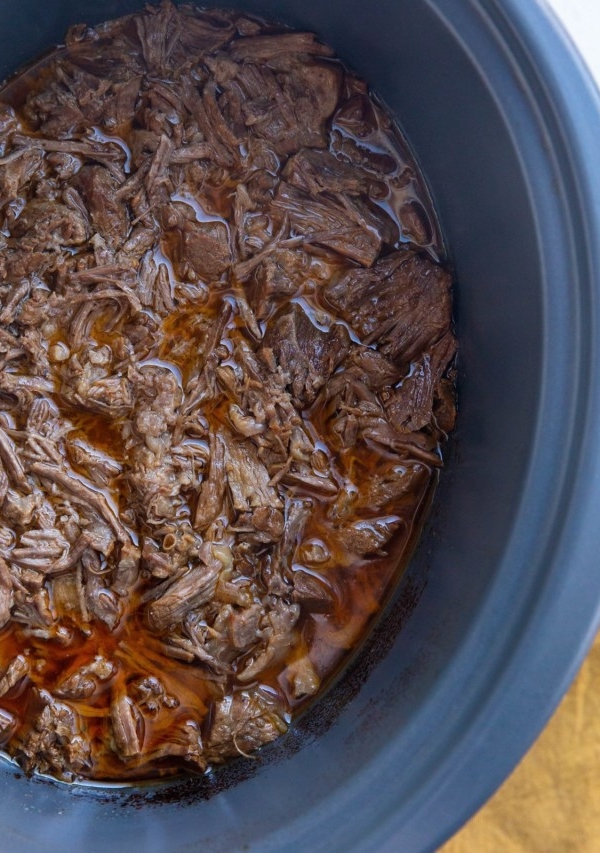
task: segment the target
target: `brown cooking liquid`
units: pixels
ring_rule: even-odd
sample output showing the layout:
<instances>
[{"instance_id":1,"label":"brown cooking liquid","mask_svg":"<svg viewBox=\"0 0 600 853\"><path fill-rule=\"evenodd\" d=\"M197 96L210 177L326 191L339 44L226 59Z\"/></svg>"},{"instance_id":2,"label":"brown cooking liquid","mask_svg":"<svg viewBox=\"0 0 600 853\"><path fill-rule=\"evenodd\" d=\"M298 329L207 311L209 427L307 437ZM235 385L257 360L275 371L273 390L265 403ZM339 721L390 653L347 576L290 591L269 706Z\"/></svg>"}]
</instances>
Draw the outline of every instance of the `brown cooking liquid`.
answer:
<instances>
[{"instance_id":1,"label":"brown cooking liquid","mask_svg":"<svg viewBox=\"0 0 600 853\"><path fill-rule=\"evenodd\" d=\"M54 692L57 684L98 656L117 664L114 678L99 682L91 698L62 700L76 711L91 747L92 763L79 777L105 781L145 779L177 773L182 769L182 761L151 758L177 725L191 721L206 727L214 700L223 695L223 687L206 678L203 666L164 656L160 639L150 630L144 618L143 596L148 586L144 570L122 603L123 611L114 631L94 617L82 623L73 611L61 609L61 601L52 602L61 623L73 634L68 643L34 637L12 620L0 633L0 673L16 655L24 655L30 663L30 673L0 699L0 707L13 714L18 723L5 749L10 753L25 737L41 710L40 691ZM387 515L401 522L382 554L358 557L342 549L330 508L339 496L328 497L312 492L310 486L289 487L286 495L312 498L312 507L301 540L324 547L330 554L322 565L306 567L299 551L294 566L320 578L332 591L332 608L326 613L302 612L296 628L297 641L284 660L261 672L258 682L282 700L292 718L315 698L294 697L287 675L289 665L308 655L321 680L321 692L363 638L394 587L414 543L436 479L435 469L421 462L421 473L408 493L397 500ZM437 260L441 252L439 234L424 186L401 138L377 106L378 128L360 138L360 146L395 158L397 166L387 179L385 195L372 201L389 214L398 230L398 243L415 243ZM207 332L226 304L235 305L238 283L223 280L209 289L197 284L196 298L178 301L174 310L161 318L144 361L171 368L183 392L203 359ZM144 751L141 758L125 762L111 746L110 728L111 702L116 690L149 673L161 678L166 694L177 698L178 706L142 715ZM127 470L128 419L84 411L65 399L59 367L54 372L55 392L49 395L71 428L64 437L65 446L80 440ZM328 455L331 468L353 483L372 478L399 458L364 441L341 451L327 444L328 426L320 399L302 414L308 434L320 437L319 448ZM67 50L63 48L8 84L0 95L19 112L28 95L44 89ZM234 184L226 181L222 186L206 185L203 198L204 212L210 219L231 221ZM278 311L293 299L317 317L333 315L311 273L296 293L278 302ZM235 400L224 390L202 408L205 435L229 424L228 407ZM126 478L119 472L106 483L105 494L129 531L135 520L128 511ZM97 319L89 332L93 343L117 349L123 321L105 325ZM233 308L220 342L231 350L240 338L253 343L238 310ZM330 281L356 265L325 251L318 270ZM194 518L198 487L183 492L184 501L177 514L182 518ZM127 152L132 144L130 125L110 129L110 136ZM177 287L177 269L167 261L173 254L167 237L161 246L171 285ZM152 527L131 530L137 539L163 546L160 537ZM333 123L330 150L335 151L352 134ZM48 345L70 345L68 333L59 328ZM73 470L83 477L87 473L73 461ZM224 691L241 688L229 679Z\"/></svg>"}]
</instances>

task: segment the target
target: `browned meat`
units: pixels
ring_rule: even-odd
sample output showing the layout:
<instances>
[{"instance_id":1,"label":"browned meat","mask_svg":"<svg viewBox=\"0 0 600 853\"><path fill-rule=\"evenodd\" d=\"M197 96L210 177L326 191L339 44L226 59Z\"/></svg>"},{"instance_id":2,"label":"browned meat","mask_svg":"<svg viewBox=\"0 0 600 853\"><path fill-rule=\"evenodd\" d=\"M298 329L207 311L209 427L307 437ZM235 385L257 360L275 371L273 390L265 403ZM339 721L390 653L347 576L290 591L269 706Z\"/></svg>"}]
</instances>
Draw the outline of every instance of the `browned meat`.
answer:
<instances>
[{"instance_id":1,"label":"browned meat","mask_svg":"<svg viewBox=\"0 0 600 853\"><path fill-rule=\"evenodd\" d=\"M270 478L266 468L259 458L255 447L250 441L238 442L229 434L222 432L221 436L225 449L225 469L233 506L238 512L247 512L255 508L270 507L282 510L283 504L275 489L270 484Z\"/></svg>"},{"instance_id":2,"label":"browned meat","mask_svg":"<svg viewBox=\"0 0 600 853\"><path fill-rule=\"evenodd\" d=\"M19 251L25 250L29 252L44 251L58 251L65 247L77 246L83 244L88 237L88 231L87 224L78 211L57 202L33 199L27 203L21 214L14 224L11 230L11 236L18 240Z\"/></svg>"},{"instance_id":3,"label":"browned meat","mask_svg":"<svg viewBox=\"0 0 600 853\"><path fill-rule=\"evenodd\" d=\"M223 87L230 97L238 85L241 93L241 110L244 125L259 137L266 140L278 154L284 155L292 153L305 146L324 148L326 144L325 122L330 118L336 106L341 80L339 70L335 65L314 61L292 63L289 71L276 74L262 62L254 62L248 59L235 70L235 79L228 83L224 82Z\"/></svg>"},{"instance_id":4,"label":"browned meat","mask_svg":"<svg viewBox=\"0 0 600 853\"><path fill-rule=\"evenodd\" d=\"M423 179L393 123L362 83L313 34L283 29L228 9L204 11L166 1L100 27L72 26L62 47L3 89L0 104L0 694L0 745L26 769L66 780L139 780L190 770L205 773L213 764L254 751L286 731L294 712L319 693L367 630L406 556L441 461L441 445L454 421L455 340L451 330L450 277L435 260L441 246Z\"/></svg>"},{"instance_id":5,"label":"browned meat","mask_svg":"<svg viewBox=\"0 0 600 853\"><path fill-rule=\"evenodd\" d=\"M359 380L363 382L365 387L374 391L381 391L384 387L396 385L403 376L403 371L394 363L381 354L378 350L365 347L354 347L351 352L349 358L350 370Z\"/></svg>"},{"instance_id":6,"label":"browned meat","mask_svg":"<svg viewBox=\"0 0 600 853\"><path fill-rule=\"evenodd\" d=\"M232 646L237 650L246 650L258 640L260 636L259 624L262 614L262 606L255 604L242 610L232 612L229 625L229 633Z\"/></svg>"},{"instance_id":7,"label":"browned meat","mask_svg":"<svg viewBox=\"0 0 600 853\"><path fill-rule=\"evenodd\" d=\"M9 664L4 674L0 680L0 697L10 692L15 686L22 679L29 673L29 665L26 659L23 655L17 655Z\"/></svg>"},{"instance_id":8,"label":"browned meat","mask_svg":"<svg viewBox=\"0 0 600 853\"><path fill-rule=\"evenodd\" d=\"M326 297L331 304L360 335L364 343L380 342L381 352L393 359L406 363L419 358L427 347L436 343L449 328L451 319L450 275L428 259L409 251L400 251L380 261L370 270L353 270L326 288Z\"/></svg>"},{"instance_id":9,"label":"browned meat","mask_svg":"<svg viewBox=\"0 0 600 853\"><path fill-rule=\"evenodd\" d=\"M299 250L293 251L286 249L274 249L268 256L261 260L257 266L252 289L250 295L250 303L258 320L266 318L269 314L273 305L285 298L295 294L310 274L311 260L309 255Z\"/></svg>"},{"instance_id":10,"label":"browned meat","mask_svg":"<svg viewBox=\"0 0 600 853\"><path fill-rule=\"evenodd\" d=\"M95 561L92 557L90 561L93 564L89 568L85 588L85 607L93 617L106 625L111 632L119 625L123 614L122 608L115 594L105 586L100 578L97 566L92 566Z\"/></svg>"},{"instance_id":11,"label":"browned meat","mask_svg":"<svg viewBox=\"0 0 600 853\"><path fill-rule=\"evenodd\" d=\"M287 678L291 686L292 694L295 698L300 698L314 695L319 689L321 681L309 657L306 655L292 662L287 669Z\"/></svg>"},{"instance_id":12,"label":"browned meat","mask_svg":"<svg viewBox=\"0 0 600 853\"><path fill-rule=\"evenodd\" d=\"M269 63L282 57L286 58L294 54L303 54L317 56L331 56L333 52L329 46L317 42L313 33L292 32L270 36L262 36L258 35L247 38L236 40L232 45L229 53L236 61L250 61L258 64L263 63Z\"/></svg>"},{"instance_id":13,"label":"browned meat","mask_svg":"<svg viewBox=\"0 0 600 853\"><path fill-rule=\"evenodd\" d=\"M329 193L346 193L352 195L359 195L368 193L374 178L363 172L354 165L342 161L328 151L309 149L303 149L288 160L282 174L290 184L312 195L317 195L324 192Z\"/></svg>"},{"instance_id":14,"label":"browned meat","mask_svg":"<svg viewBox=\"0 0 600 853\"><path fill-rule=\"evenodd\" d=\"M21 462L17 454L13 443L5 431L0 426L0 457L10 479L20 490L28 494L31 492L31 486L27 479Z\"/></svg>"},{"instance_id":15,"label":"browned meat","mask_svg":"<svg viewBox=\"0 0 600 853\"><path fill-rule=\"evenodd\" d=\"M136 546L129 542L124 542L121 547L119 560L116 566L112 584L112 588L119 596L125 596L129 594L138 579L141 554L140 549Z\"/></svg>"},{"instance_id":16,"label":"browned meat","mask_svg":"<svg viewBox=\"0 0 600 853\"><path fill-rule=\"evenodd\" d=\"M288 727L284 711L260 690L250 690L237 693L216 703L210 729L206 743L206 753L209 760L217 763L237 755L245 755L270 742L287 731Z\"/></svg>"},{"instance_id":17,"label":"browned meat","mask_svg":"<svg viewBox=\"0 0 600 853\"><path fill-rule=\"evenodd\" d=\"M140 755L143 744L143 720L134 702L124 693L118 693L113 700L111 706L111 722L116 750L125 759L135 758Z\"/></svg>"},{"instance_id":18,"label":"browned meat","mask_svg":"<svg viewBox=\"0 0 600 853\"><path fill-rule=\"evenodd\" d=\"M422 429L432 421L434 403L439 394L439 388L443 375L456 352L456 343L450 331L425 353L419 361L413 364L409 373L400 384L391 390L387 396L385 406L388 417L395 426L410 431ZM448 400L448 405L453 408L453 402Z\"/></svg>"},{"instance_id":19,"label":"browned meat","mask_svg":"<svg viewBox=\"0 0 600 853\"><path fill-rule=\"evenodd\" d=\"M119 184L104 166L84 166L78 173L74 182L74 186L80 193L89 212L92 223L95 229L106 241L110 245L115 247L123 243L128 235L129 227L129 217L125 207L116 194Z\"/></svg>"},{"instance_id":20,"label":"browned meat","mask_svg":"<svg viewBox=\"0 0 600 853\"><path fill-rule=\"evenodd\" d=\"M81 667L61 681L57 688L57 695L69 699L78 700L88 698L96 691L99 682L105 682L111 679L115 673L115 665L101 656L97 656L91 663Z\"/></svg>"},{"instance_id":21,"label":"browned meat","mask_svg":"<svg viewBox=\"0 0 600 853\"><path fill-rule=\"evenodd\" d=\"M157 677L150 675L139 679L130 685L137 699L136 703L138 707L156 715L161 708L175 708L179 706L179 700L174 696L167 694L163 684Z\"/></svg>"},{"instance_id":22,"label":"browned meat","mask_svg":"<svg viewBox=\"0 0 600 853\"><path fill-rule=\"evenodd\" d=\"M44 704L43 710L36 719L35 727L31 729L26 738L19 748L23 756L24 766L27 772L37 771L43 773L50 773L65 781L71 781L75 775L90 767L90 748L82 735L80 722L74 710L65 703L58 703L49 694L43 693L39 696Z\"/></svg>"},{"instance_id":23,"label":"browned meat","mask_svg":"<svg viewBox=\"0 0 600 853\"><path fill-rule=\"evenodd\" d=\"M178 202L170 205L163 211L163 218L166 228L173 230L166 231L163 250L184 277L188 266L204 280L208 282L219 278L231 263L231 253L227 228L221 221L199 221L195 218L192 206Z\"/></svg>"},{"instance_id":24,"label":"browned meat","mask_svg":"<svg viewBox=\"0 0 600 853\"><path fill-rule=\"evenodd\" d=\"M210 469L208 475L202 482L194 521L194 527L199 530L203 530L215 520L220 512L223 504L225 488L224 449L223 443L218 434L210 433Z\"/></svg>"},{"instance_id":25,"label":"browned meat","mask_svg":"<svg viewBox=\"0 0 600 853\"><path fill-rule=\"evenodd\" d=\"M306 243L323 245L354 261L367 267L371 266L379 254L384 236L379 221L368 209L359 207L349 199L339 195L335 200L329 197L315 197L281 180L273 204L274 211L281 216L286 215L296 231L303 236Z\"/></svg>"},{"instance_id":26,"label":"browned meat","mask_svg":"<svg viewBox=\"0 0 600 853\"><path fill-rule=\"evenodd\" d=\"M147 612L147 619L151 628L156 631L162 631L171 625L181 621L189 611L202 605L209 601L213 595L219 574L222 569L222 564L213 558L209 560L207 564L200 564L190 569L167 588L166 592L149 606Z\"/></svg>"},{"instance_id":27,"label":"browned meat","mask_svg":"<svg viewBox=\"0 0 600 853\"><path fill-rule=\"evenodd\" d=\"M238 680L245 683L254 680L264 669L280 661L290 649L294 642L294 629L300 613L300 608L297 604L287 605L280 599L276 599L267 616L267 624L262 631L262 636L267 640L265 648L250 659L242 671L237 673Z\"/></svg>"},{"instance_id":28,"label":"browned meat","mask_svg":"<svg viewBox=\"0 0 600 853\"><path fill-rule=\"evenodd\" d=\"M312 612L317 612L321 613L330 611L334 600L331 591L327 588L323 582L319 580L313 575L301 570L296 570L293 574L293 600L304 608Z\"/></svg>"},{"instance_id":29,"label":"browned meat","mask_svg":"<svg viewBox=\"0 0 600 853\"><path fill-rule=\"evenodd\" d=\"M352 554L359 555L378 554L401 524L401 519L395 516L384 517L368 519L341 524L337 531L339 539L345 550Z\"/></svg>"},{"instance_id":30,"label":"browned meat","mask_svg":"<svg viewBox=\"0 0 600 853\"><path fill-rule=\"evenodd\" d=\"M264 346L272 351L279 365L288 377L295 404L302 409L313 403L318 393L348 352L350 342L346 329L340 325L335 325L327 332L323 332L313 324L303 309L296 302L272 321L263 340Z\"/></svg>"},{"instance_id":31,"label":"browned meat","mask_svg":"<svg viewBox=\"0 0 600 853\"><path fill-rule=\"evenodd\" d=\"M88 506L107 522L121 543L129 542L129 535L104 497L80 478L73 477L67 472L54 465L39 462L35 462L30 465L30 471L40 477L56 483L83 504Z\"/></svg>"},{"instance_id":32,"label":"browned meat","mask_svg":"<svg viewBox=\"0 0 600 853\"><path fill-rule=\"evenodd\" d=\"M14 715L4 709L0 708L0 744L5 745L15 730L17 724L17 720Z\"/></svg>"},{"instance_id":33,"label":"browned meat","mask_svg":"<svg viewBox=\"0 0 600 853\"><path fill-rule=\"evenodd\" d=\"M5 560L0 557L0 631L7 623L11 616L11 611L14 601L14 594L13 583L9 568Z\"/></svg>"}]
</instances>

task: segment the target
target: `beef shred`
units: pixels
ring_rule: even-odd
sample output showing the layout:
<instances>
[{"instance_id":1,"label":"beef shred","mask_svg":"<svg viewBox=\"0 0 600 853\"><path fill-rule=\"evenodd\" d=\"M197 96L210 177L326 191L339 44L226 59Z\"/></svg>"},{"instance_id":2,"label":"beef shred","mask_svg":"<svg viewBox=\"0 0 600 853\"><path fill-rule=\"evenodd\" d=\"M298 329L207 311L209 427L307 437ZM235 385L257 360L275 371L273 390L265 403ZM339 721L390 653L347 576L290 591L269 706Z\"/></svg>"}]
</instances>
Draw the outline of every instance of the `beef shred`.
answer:
<instances>
[{"instance_id":1,"label":"beef shred","mask_svg":"<svg viewBox=\"0 0 600 853\"><path fill-rule=\"evenodd\" d=\"M364 634L404 563L441 465L441 445L454 424L454 340L451 323L451 285L427 191L401 136L369 90L313 34L282 29L231 10L198 10L165 2L114 22L70 28L63 46L4 86L0 98L0 745L27 770L66 780L140 779L207 767L256 750L286 732L293 713L316 695Z\"/></svg>"}]
</instances>

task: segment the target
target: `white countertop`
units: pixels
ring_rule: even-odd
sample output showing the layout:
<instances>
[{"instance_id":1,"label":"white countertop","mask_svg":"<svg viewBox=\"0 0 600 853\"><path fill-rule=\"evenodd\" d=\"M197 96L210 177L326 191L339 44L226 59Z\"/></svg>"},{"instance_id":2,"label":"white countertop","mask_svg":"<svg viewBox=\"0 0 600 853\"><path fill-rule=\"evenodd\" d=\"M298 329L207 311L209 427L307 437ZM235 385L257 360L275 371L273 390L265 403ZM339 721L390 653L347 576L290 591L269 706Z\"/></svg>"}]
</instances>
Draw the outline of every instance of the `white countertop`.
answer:
<instances>
[{"instance_id":1,"label":"white countertop","mask_svg":"<svg viewBox=\"0 0 600 853\"><path fill-rule=\"evenodd\" d=\"M544 0L561 20L600 85L600 0ZM523 3L529 0L522 0Z\"/></svg>"}]
</instances>

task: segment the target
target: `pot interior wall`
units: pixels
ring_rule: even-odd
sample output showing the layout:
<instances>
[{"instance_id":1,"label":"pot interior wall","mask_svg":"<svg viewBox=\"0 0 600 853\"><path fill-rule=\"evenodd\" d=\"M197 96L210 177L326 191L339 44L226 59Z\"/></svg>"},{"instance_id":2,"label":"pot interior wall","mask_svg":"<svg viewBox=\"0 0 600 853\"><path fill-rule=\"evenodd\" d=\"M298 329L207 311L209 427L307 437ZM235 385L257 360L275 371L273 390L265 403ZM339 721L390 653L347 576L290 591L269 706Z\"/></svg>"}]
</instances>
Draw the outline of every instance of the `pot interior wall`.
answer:
<instances>
[{"instance_id":1,"label":"pot interior wall","mask_svg":"<svg viewBox=\"0 0 600 853\"><path fill-rule=\"evenodd\" d=\"M497 102L460 39L427 1L383 0L374 4L358 0L240 0L234 5L317 32L378 91L403 128L430 184L457 279L456 314L460 347L460 419L426 532L402 584L397 603L349 674L300 723L296 732L256 766L178 788L179 806L164 802L175 794L156 791L104 798L22 778L10 771L1 773L2 810L0 829L10 851L80 849L91 853L113 849L189 851L201 840L203 851L296 849L357 849L385 816L378 802L377 780L391 771L389 745L393 741L398 803L407 802L429 770L431 737L453 709L436 704L436 695L461 647L471 639L481 607L493 587L520 500L537 423L542 352L542 269L529 190L513 141ZM68 24L84 20L92 23L132 11L140 4L127 2L4 0L0 44L0 75L4 76L60 38ZM208 799L201 798L214 784L225 789ZM421 592L418 605L408 619L411 599ZM473 670L482 663L474 655Z\"/></svg>"}]
</instances>

